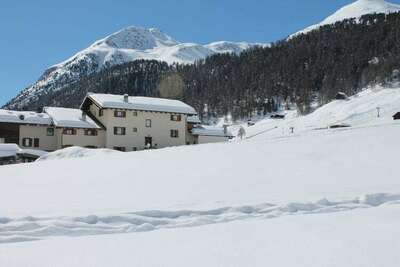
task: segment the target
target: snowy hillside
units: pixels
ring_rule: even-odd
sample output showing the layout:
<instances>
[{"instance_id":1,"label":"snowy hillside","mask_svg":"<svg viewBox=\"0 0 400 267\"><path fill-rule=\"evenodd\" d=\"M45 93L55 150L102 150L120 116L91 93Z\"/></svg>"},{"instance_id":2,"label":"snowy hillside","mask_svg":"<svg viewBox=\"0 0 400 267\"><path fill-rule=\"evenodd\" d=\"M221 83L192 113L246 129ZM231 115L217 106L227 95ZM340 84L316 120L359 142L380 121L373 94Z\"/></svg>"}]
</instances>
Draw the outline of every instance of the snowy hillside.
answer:
<instances>
[{"instance_id":1,"label":"snowy hillside","mask_svg":"<svg viewBox=\"0 0 400 267\"><path fill-rule=\"evenodd\" d=\"M44 161L24 165L0 167L0 266L219 266L292 266L309 267L374 266L397 267L400 262L398 251L400 247L399 215L400 207L400 166L398 162L400 123L392 120L392 115L400 110L400 89L372 88L346 100L336 100L303 118L290 111L284 120L265 119L246 129L249 139L229 143L188 146L129 153L105 153L101 151L95 156ZM334 129L327 127L342 123L352 124L350 128ZM378 105L381 109L380 118L376 115ZM296 128L293 134L287 130L292 126Z\"/></svg>"},{"instance_id":2,"label":"snowy hillside","mask_svg":"<svg viewBox=\"0 0 400 267\"><path fill-rule=\"evenodd\" d=\"M300 34L304 34L325 25L334 24L335 22L342 21L346 19L354 18L358 18L362 16L367 14L380 13L384 13L386 14L400 11L400 5L389 3L383 0L358 0L353 3L349 5L343 7L333 14L321 22L317 24L311 26L307 28L292 35L291 37L293 37Z\"/></svg>"},{"instance_id":3,"label":"snowy hillside","mask_svg":"<svg viewBox=\"0 0 400 267\"><path fill-rule=\"evenodd\" d=\"M20 107L34 98L49 91L57 91L67 84L76 81L81 77L115 65L142 59L164 61L171 64L175 62L190 64L198 60L217 53L239 53L256 45L263 46L268 44L263 44L239 42L240 43L222 41L205 45L190 43L181 43L159 30L154 28L149 29L131 26L123 29L107 37L96 42L89 47L80 52L63 62L49 68L36 83L22 91L7 107L12 109Z\"/></svg>"},{"instance_id":4,"label":"snowy hillside","mask_svg":"<svg viewBox=\"0 0 400 267\"><path fill-rule=\"evenodd\" d=\"M286 111L286 119L284 120L266 118L259 121L254 126L248 127L246 124L240 125L245 128L247 138L252 139L258 139L258 138L286 136L291 134L291 127L295 134L304 133L318 129L324 130L330 127L340 125L356 127L363 127L366 125L378 125L391 123L393 120L392 115L400 111L400 88L383 88L379 85L365 90L346 100L335 100L323 106L307 116L298 116L296 110ZM233 126L232 128L236 133L239 126ZM378 119L378 108L380 117Z\"/></svg>"}]
</instances>

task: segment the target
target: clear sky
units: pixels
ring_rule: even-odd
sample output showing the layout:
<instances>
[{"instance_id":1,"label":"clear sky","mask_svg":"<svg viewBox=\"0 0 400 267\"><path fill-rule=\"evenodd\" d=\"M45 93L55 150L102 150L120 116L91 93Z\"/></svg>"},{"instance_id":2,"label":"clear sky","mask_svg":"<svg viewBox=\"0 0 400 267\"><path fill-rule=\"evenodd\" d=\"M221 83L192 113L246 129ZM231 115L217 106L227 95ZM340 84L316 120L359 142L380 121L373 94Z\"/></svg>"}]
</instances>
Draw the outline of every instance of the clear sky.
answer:
<instances>
[{"instance_id":1,"label":"clear sky","mask_svg":"<svg viewBox=\"0 0 400 267\"><path fill-rule=\"evenodd\" d=\"M188 42L206 43L220 40L258 42L267 42L279 40L290 34L320 21L343 5L350 4L352 0L189 0L70 0L66 1L52 0L15 0L11 1L2 1L0 8L0 106L14 96L21 90L37 80L46 68L62 61L88 46L96 40L104 37L124 27L131 25L149 27L157 27L179 41ZM400 4L400 0L391 0Z\"/></svg>"}]
</instances>

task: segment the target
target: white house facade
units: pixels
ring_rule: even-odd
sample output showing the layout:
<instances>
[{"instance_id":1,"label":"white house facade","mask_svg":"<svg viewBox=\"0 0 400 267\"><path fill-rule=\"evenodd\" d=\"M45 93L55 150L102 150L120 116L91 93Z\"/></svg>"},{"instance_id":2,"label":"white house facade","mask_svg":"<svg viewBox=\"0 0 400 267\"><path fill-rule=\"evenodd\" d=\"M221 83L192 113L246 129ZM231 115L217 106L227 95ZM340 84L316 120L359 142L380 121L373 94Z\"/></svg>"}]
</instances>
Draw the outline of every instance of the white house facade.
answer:
<instances>
[{"instance_id":1,"label":"white house facade","mask_svg":"<svg viewBox=\"0 0 400 267\"><path fill-rule=\"evenodd\" d=\"M231 137L226 128L213 128L202 126L194 108L178 100L146 97L131 97L127 95L95 94L90 93L85 98L80 109L45 107L42 113L0 110L0 143L16 143L23 149L34 149L46 151L54 151L65 147L76 146L91 148L106 148L123 151L133 151L212 142L225 142Z\"/></svg>"},{"instance_id":2,"label":"white house facade","mask_svg":"<svg viewBox=\"0 0 400 267\"><path fill-rule=\"evenodd\" d=\"M133 97L116 95L98 94L88 94L80 108L106 129L106 137L105 148L114 149L124 151L131 151L142 150L148 148L161 148L173 146L186 145L187 125L187 118L197 114L195 110L190 106L180 101L167 99L143 97Z\"/></svg>"}]
</instances>

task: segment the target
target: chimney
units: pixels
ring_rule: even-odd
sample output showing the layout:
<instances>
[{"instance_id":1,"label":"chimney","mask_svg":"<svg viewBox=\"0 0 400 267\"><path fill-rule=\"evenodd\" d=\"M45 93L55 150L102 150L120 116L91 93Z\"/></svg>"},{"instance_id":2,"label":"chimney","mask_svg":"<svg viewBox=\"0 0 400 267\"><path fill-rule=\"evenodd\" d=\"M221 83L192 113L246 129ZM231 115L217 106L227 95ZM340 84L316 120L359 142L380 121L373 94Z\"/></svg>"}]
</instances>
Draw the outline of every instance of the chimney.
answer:
<instances>
[{"instance_id":1,"label":"chimney","mask_svg":"<svg viewBox=\"0 0 400 267\"><path fill-rule=\"evenodd\" d=\"M124 102L127 103L129 102L129 95L128 94L124 94L123 99L124 97Z\"/></svg>"},{"instance_id":2,"label":"chimney","mask_svg":"<svg viewBox=\"0 0 400 267\"><path fill-rule=\"evenodd\" d=\"M83 110L82 112L82 120L85 121L86 121L86 116L87 116L85 112Z\"/></svg>"}]
</instances>

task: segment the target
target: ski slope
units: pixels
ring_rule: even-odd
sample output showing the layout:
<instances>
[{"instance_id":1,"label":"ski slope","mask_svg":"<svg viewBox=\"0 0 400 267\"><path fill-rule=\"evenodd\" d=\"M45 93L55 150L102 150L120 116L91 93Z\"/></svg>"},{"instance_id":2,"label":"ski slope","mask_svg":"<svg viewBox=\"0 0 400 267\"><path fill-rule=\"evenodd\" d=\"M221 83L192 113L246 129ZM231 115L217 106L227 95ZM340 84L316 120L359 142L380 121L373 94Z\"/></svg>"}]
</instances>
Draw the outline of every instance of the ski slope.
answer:
<instances>
[{"instance_id":1,"label":"ski slope","mask_svg":"<svg viewBox=\"0 0 400 267\"><path fill-rule=\"evenodd\" d=\"M400 185L398 160L400 123L390 117L400 109L400 89L388 89L375 87L364 91L348 100L334 101L307 116L299 117L292 110L284 120L265 119L246 129L248 139L229 143L198 145L128 153L105 153L100 150L97 156L74 148L68 153L54 155L55 160L45 160L30 164L0 167L0 266L235 266L333 266L399 266L400 232ZM338 129L329 129L330 124L347 123L353 127ZM382 107L380 117L376 116L376 106ZM294 134L288 132L289 127L295 127Z\"/></svg>"}]
</instances>

